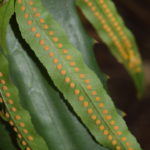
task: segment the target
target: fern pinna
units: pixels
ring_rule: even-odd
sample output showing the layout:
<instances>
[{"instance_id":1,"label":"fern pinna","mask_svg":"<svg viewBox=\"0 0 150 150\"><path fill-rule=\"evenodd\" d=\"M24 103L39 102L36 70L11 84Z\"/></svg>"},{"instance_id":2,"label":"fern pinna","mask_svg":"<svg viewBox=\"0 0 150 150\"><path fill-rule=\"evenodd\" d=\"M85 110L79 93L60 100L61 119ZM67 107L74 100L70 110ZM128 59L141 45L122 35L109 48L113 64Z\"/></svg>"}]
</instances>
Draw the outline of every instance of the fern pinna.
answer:
<instances>
[{"instance_id":1,"label":"fern pinna","mask_svg":"<svg viewBox=\"0 0 150 150\"><path fill-rule=\"evenodd\" d=\"M87 127L97 142L105 147L115 150L141 150L140 146L128 129L124 121L117 111L110 97L107 93L101 81L97 76L85 63L82 57L82 55L69 40L65 32L42 5L41 1L29 0L16 0L11 7L15 6L14 10L8 14L9 17L5 19L5 24L0 28L5 30L2 35L3 39L6 39L6 32L8 31L13 35L11 29L8 25L10 18L15 10L15 16L23 39L25 40L29 47L30 51L33 50L34 53L46 69L54 84L63 95L73 110L81 120L83 124ZM19 101L18 92L16 88L9 77L8 64L7 59L1 52L0 76L1 80L0 84L1 88L0 90L1 96L0 102L4 105L3 110L1 114L2 118L6 119L13 128L16 133L17 133L19 146L23 149L29 150L31 149L35 150L50 149L54 150L46 137L46 134L42 134L39 127L35 124L36 116L41 114L36 111L37 114L32 113L34 107L24 106L27 110L22 107ZM142 68L139 55L136 51L129 50L130 54L126 54L123 50L122 46L127 48L131 44L128 40L123 39L118 31L114 32L116 30L110 22L110 26L104 25L102 36L110 48L118 52L113 54L123 63L134 79L141 78L139 82L135 81L138 85L142 83ZM99 5L95 5L99 2L97 1L86 0L77 2L78 4L86 15L90 12L89 8L94 11L98 10ZM0 39L3 51L5 55L8 55L8 41L3 43ZM114 37L108 39L105 35L110 28L113 32ZM86 146L77 147L75 148L70 146L68 150L78 149L83 150L87 149ZM96 19L92 16L90 21L95 25ZM64 149L60 145L54 144L56 149ZM133 52L135 52L137 57L136 61L133 60ZM26 110L30 111L32 119L32 123L31 124L30 116ZM131 74L134 72L141 72L139 75ZM121 40L126 40L119 44L115 44ZM57 143L57 138L52 136L56 140L50 140ZM94 149L102 150L101 146ZM109 19L106 13L103 17ZM98 24L97 30L101 29ZM61 126L55 125L58 127L63 130ZM106 4L107 11L110 10ZM84 144L89 144L87 140L87 143L81 143ZM52 125L49 129L53 129ZM68 139L66 137L68 143L70 144ZM34 101L30 100L31 104ZM119 41L115 42L117 38ZM19 49L22 49L21 45ZM49 92L53 92L51 89ZM104 33L104 28L106 29ZM105 22L105 19L102 21ZM94 14L100 13L98 12ZM42 124L40 124L41 128ZM79 143L78 139L77 143Z\"/></svg>"}]
</instances>

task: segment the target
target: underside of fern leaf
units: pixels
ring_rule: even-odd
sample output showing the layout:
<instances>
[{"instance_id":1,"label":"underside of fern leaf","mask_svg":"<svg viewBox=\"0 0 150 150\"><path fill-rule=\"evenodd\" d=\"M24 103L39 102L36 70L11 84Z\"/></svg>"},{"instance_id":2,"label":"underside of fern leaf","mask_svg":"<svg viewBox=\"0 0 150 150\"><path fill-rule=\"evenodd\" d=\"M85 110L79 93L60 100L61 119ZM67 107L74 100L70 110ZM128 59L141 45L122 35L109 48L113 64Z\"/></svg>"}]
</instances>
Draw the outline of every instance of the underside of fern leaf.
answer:
<instances>
[{"instance_id":1,"label":"underside of fern leaf","mask_svg":"<svg viewBox=\"0 0 150 150\"><path fill-rule=\"evenodd\" d=\"M2 48L6 54L6 52L7 47L5 38L6 34L7 25L11 16L14 12L14 2L13 0L4 4L4 5L0 10L0 31L1 29L0 36L0 41L1 45L0 52L0 96L0 103L2 107L1 117L7 121L12 129L16 132L18 143L22 149L25 149L29 150L34 149L40 150L42 148L46 150L48 149L46 144L44 140L39 136L35 130L33 124L32 126L31 118L28 112L21 106L19 96L18 90L11 80L9 72L9 66L7 58L6 58L2 52Z\"/></svg>"},{"instance_id":2,"label":"underside of fern leaf","mask_svg":"<svg viewBox=\"0 0 150 150\"><path fill-rule=\"evenodd\" d=\"M139 150L141 149L135 138L131 134L128 130L125 123L116 111L115 107L110 98L103 87L97 76L87 67L82 58L80 53L68 40L64 32L61 28L48 13L42 6L41 1L17 0L15 4L15 9L17 20L21 33L23 37L30 46L47 70L54 83L58 89L62 92L64 96L69 102L75 111L94 136L98 142L105 146L114 150Z\"/></svg>"},{"instance_id":3,"label":"underside of fern leaf","mask_svg":"<svg viewBox=\"0 0 150 150\"><path fill-rule=\"evenodd\" d=\"M7 57L9 61L10 67L10 72L11 78L19 89L21 99L21 103L30 113L32 120L37 132L43 137L47 144L49 149L56 150L67 150L65 149L74 150L78 148L81 150L90 150L94 147L94 150L106 150L96 143L75 116L68 110L63 101L60 97L58 92L48 85L44 78L42 76L41 72L34 63L24 50L28 52L32 50L24 47L27 47L24 42L20 42L23 44L23 47L15 37L15 35L16 33L21 40L21 37L17 33L19 32L18 28L16 31L17 25L13 22L11 22L12 27L9 27L7 31L7 36L8 52ZM80 144L85 142L88 141L87 145ZM15 34L14 33L13 33L15 30ZM82 133L82 135L79 134ZM15 20L10 20L13 21Z\"/></svg>"},{"instance_id":4,"label":"underside of fern leaf","mask_svg":"<svg viewBox=\"0 0 150 150\"><path fill-rule=\"evenodd\" d=\"M86 17L90 22L96 30L98 34L104 42L108 47L110 51L120 63L122 63L132 78L134 82L138 92L138 97L140 97L143 95L144 89L143 69L141 60L135 40L132 34L126 27L122 19L119 15L114 5L111 0L77 0L77 5L79 6Z\"/></svg>"},{"instance_id":5,"label":"underside of fern leaf","mask_svg":"<svg viewBox=\"0 0 150 150\"><path fill-rule=\"evenodd\" d=\"M31 122L30 118L29 113L22 108L19 102L19 98L17 89L16 88L10 80L9 75L8 68L8 64L6 58L0 52L0 93L2 97L0 100L0 102L4 104L5 105L5 109L2 115L4 116L2 117L7 119L10 125L17 134L19 144L20 143L22 143L21 147L30 150L31 148L39 150L43 148L43 150L47 150L47 147L45 141L38 135L37 134Z\"/></svg>"},{"instance_id":6,"label":"underside of fern leaf","mask_svg":"<svg viewBox=\"0 0 150 150\"><path fill-rule=\"evenodd\" d=\"M63 28L67 34L68 37L70 42L81 52L85 62L88 66L90 68L96 73L102 82L105 88L106 87L107 89L106 80L107 82L107 78L105 74L101 72L101 71L96 61L93 49L94 40L89 36L86 32L78 15L78 13L75 6L75 0L62 0L64 1L56 0L42 0L42 2L44 6L58 22Z\"/></svg>"},{"instance_id":7,"label":"underside of fern leaf","mask_svg":"<svg viewBox=\"0 0 150 150\"><path fill-rule=\"evenodd\" d=\"M13 81L19 90L20 102L29 112L31 116L33 125L34 125L36 130L43 138L46 142L48 146L48 149L57 150L65 150L67 149L72 150L76 150L77 148L81 150L91 150L92 148L95 150L105 150L107 149L102 147L94 141L90 134L88 133L84 127L78 120L67 108L62 100L58 95L59 93L50 87L45 81L35 65L29 57L24 50L28 51L29 47L27 45L20 36L14 17L12 17L10 22L11 26L8 25L10 16L9 11L10 11L9 7L4 7L7 8L0 11L3 12L8 12L4 14L8 17L1 17L4 15L0 15L1 19L1 22L5 22L5 26L1 27L0 32L2 36L1 36L0 40L3 40L2 49L6 56L9 61L10 77ZM21 149L24 149L23 142L20 145ZM89 64L90 55L87 60ZM86 144L81 144L86 142L87 140L89 142ZM82 38L82 34L80 32L80 38ZM33 149L35 147L30 147Z\"/></svg>"}]
</instances>

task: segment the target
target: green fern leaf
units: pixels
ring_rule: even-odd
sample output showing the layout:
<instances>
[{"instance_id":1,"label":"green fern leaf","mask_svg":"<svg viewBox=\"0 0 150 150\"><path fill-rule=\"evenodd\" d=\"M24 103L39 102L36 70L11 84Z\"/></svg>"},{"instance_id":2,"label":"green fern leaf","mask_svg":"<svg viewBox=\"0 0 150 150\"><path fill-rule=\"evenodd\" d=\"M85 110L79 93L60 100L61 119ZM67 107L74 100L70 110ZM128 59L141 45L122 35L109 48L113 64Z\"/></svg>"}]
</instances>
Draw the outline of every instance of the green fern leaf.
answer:
<instances>
[{"instance_id":1,"label":"green fern leaf","mask_svg":"<svg viewBox=\"0 0 150 150\"><path fill-rule=\"evenodd\" d=\"M86 32L78 15L78 13L75 6L75 0L61 0L63 1L57 0L42 0L42 2L44 6L52 15L58 22L63 28L67 34L69 38L69 41L81 52L85 62L88 66L90 68L96 73L102 82L105 88L107 89L107 77L100 69L96 61L94 52L93 47L94 41Z\"/></svg>"},{"instance_id":2,"label":"green fern leaf","mask_svg":"<svg viewBox=\"0 0 150 150\"><path fill-rule=\"evenodd\" d=\"M15 9L17 20L23 37L34 51L37 56L46 68L48 72L58 89L62 92L64 96L69 102L72 106L75 111L79 116L95 137L98 142L107 147L115 150L117 149L130 150L134 149L139 150L141 149L139 145L135 139L128 130L125 123L116 111L115 107L110 98L104 89L101 82L99 81L97 76L85 65L81 56L80 52L76 50L68 40L64 32L61 28L48 13L42 6L41 2L39 1L17 0L15 4Z\"/></svg>"},{"instance_id":3,"label":"green fern leaf","mask_svg":"<svg viewBox=\"0 0 150 150\"><path fill-rule=\"evenodd\" d=\"M29 50L26 45L18 34L19 30L17 29L17 25L13 22L11 22L12 27L7 29L7 34L6 39L7 37L8 52L7 57L9 61L10 67L9 65L11 78L14 82L19 90L20 95L21 103L24 108L29 111L34 125L39 135L43 137L47 144L50 150L76 150L77 148L81 150L91 150L92 148L95 150L108 150L101 147L94 141L86 130L76 118L68 109L65 105L63 100L60 98L59 93L49 86L42 76L41 72L37 67L30 57L26 54L25 50L29 52ZM19 38L19 42L16 38L15 35ZM87 141L89 142L83 145Z\"/></svg>"},{"instance_id":4,"label":"green fern leaf","mask_svg":"<svg viewBox=\"0 0 150 150\"><path fill-rule=\"evenodd\" d=\"M6 112L4 112L5 119L6 118L9 122L9 123L13 128L16 133L17 131L17 136L20 144L21 142L22 144L22 149L23 147L29 150L31 149L38 150L44 149L42 150L47 150L47 147L43 139L38 135L37 134L30 120L30 117L28 112L23 109L19 103L18 95L18 91L10 80L8 70L8 64L6 59L1 52L0 57L0 92L2 96L1 103L3 103L4 104L6 108Z\"/></svg>"},{"instance_id":5,"label":"green fern leaf","mask_svg":"<svg viewBox=\"0 0 150 150\"><path fill-rule=\"evenodd\" d=\"M136 86L138 93L138 97L140 97L143 95L144 89L143 69L141 60L135 40L133 36L129 30L125 26L123 21L119 15L114 5L111 0L77 0L77 5L79 6L86 17L92 24L93 26L96 30L98 34L106 44L109 48L111 52L116 58L119 62L123 64L126 69L131 76Z\"/></svg>"}]
</instances>

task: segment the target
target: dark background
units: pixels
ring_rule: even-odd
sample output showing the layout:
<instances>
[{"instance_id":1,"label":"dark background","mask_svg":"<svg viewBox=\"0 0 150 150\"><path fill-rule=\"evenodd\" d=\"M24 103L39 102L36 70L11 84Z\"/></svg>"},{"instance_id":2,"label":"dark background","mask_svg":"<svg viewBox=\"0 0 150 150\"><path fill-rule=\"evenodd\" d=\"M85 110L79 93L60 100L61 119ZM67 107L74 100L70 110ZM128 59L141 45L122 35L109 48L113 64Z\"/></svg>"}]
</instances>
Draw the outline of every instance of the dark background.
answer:
<instances>
[{"instance_id":1,"label":"dark background","mask_svg":"<svg viewBox=\"0 0 150 150\"><path fill-rule=\"evenodd\" d=\"M130 78L127 73L124 69L112 56L107 48L103 43L98 37L90 24L86 20L85 23L87 28L93 36L97 38L98 43L94 47L97 60L102 71L106 73L110 78L108 81L108 85L109 91L116 105L122 110L126 113L126 117L124 117L131 132L134 134L144 150L150 150L150 93L150 0L120 0L113 0L114 4L115 3L120 14L123 18L126 24L135 36L137 43L139 47L139 50L142 56L144 66L145 78L145 92L144 96L140 101L136 97L136 93L135 88Z\"/></svg>"}]
</instances>

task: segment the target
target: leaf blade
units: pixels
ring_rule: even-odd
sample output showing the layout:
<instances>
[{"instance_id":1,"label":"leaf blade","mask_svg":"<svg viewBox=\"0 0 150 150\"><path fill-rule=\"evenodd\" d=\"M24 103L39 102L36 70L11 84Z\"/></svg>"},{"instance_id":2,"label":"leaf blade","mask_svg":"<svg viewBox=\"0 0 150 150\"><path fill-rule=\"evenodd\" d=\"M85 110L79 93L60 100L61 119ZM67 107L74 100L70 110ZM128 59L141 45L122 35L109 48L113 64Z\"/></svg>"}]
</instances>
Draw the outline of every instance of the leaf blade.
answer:
<instances>
[{"instance_id":1,"label":"leaf blade","mask_svg":"<svg viewBox=\"0 0 150 150\"><path fill-rule=\"evenodd\" d=\"M14 36L14 34L11 27L7 32L7 36L8 52L7 56L10 64L11 76L14 82L18 88L21 98L21 102L24 107L29 111L32 118L32 121L37 131L44 139L47 143L49 149L58 150L67 150L65 149L73 150L77 149L84 150L89 150L93 148L96 150L106 150L101 147L93 141L87 131L83 127L79 121L73 116L64 103L56 91L50 87L47 83L43 78L38 68L29 57L24 50L26 46L25 45L22 47L18 40ZM88 141L87 145L81 144L86 142ZM13 29L16 29L16 25L15 24ZM15 34L20 31L16 30ZM22 37L16 36L20 39ZM78 134L82 132L82 135Z\"/></svg>"},{"instance_id":2,"label":"leaf blade","mask_svg":"<svg viewBox=\"0 0 150 150\"><path fill-rule=\"evenodd\" d=\"M107 79L106 75L101 71L96 61L94 52L93 47L93 39L88 35L83 27L83 26L79 17L77 14L78 13L75 7L75 0L62 0L64 1L56 0L42 0L43 5L58 22L63 28L67 34L69 38L69 41L81 52L84 59L87 65L96 73L103 83L104 86L107 90L107 84L106 86Z\"/></svg>"},{"instance_id":3,"label":"leaf blade","mask_svg":"<svg viewBox=\"0 0 150 150\"><path fill-rule=\"evenodd\" d=\"M0 8L0 31L1 29L0 36L0 45L5 48L3 49L6 50L6 43L5 39L6 31L7 26L11 17L14 12L14 0L11 0L3 4ZM5 50L4 52L6 52Z\"/></svg>"},{"instance_id":4,"label":"leaf blade","mask_svg":"<svg viewBox=\"0 0 150 150\"><path fill-rule=\"evenodd\" d=\"M45 67L53 80L58 89L62 92L64 96L69 102L72 106L75 111L80 117L84 123L95 137L98 142L109 148L114 149L119 146L121 149L121 146L124 150L131 149L141 150L139 145L135 139L128 130L124 122L121 117L117 113L113 103L95 74L95 73L88 68L83 61L80 52L77 51L68 40L64 32L48 13L41 5L40 1L36 2L36 4L33 0L33 4L28 8L28 1L25 0L20 3L16 2L15 6L15 10L18 24L21 31L22 35ZM110 120L114 122L114 118L117 123L117 132L114 128L114 123L110 122ZM108 136L113 136L113 142L108 140ZM126 146L126 141L130 141L130 147ZM45 45L41 45L40 41L44 39ZM25 13L31 14L27 17L29 18L24 18ZM125 137L128 138L124 141L120 140ZM75 66L71 63L70 65L70 61L75 62ZM40 17L35 15L36 13L40 14ZM104 128L108 131L103 132ZM31 29L36 28L36 31ZM32 30L33 32L28 32ZM32 19L32 23L30 22Z\"/></svg>"},{"instance_id":5,"label":"leaf blade","mask_svg":"<svg viewBox=\"0 0 150 150\"><path fill-rule=\"evenodd\" d=\"M140 98L143 95L144 89L144 79L142 63L140 55L134 38L130 31L127 29L123 21L119 15L115 7L112 2L113 1L107 0L95 0L97 1L89 0L77 0L77 5L79 6L86 17L92 24L96 30L98 34L102 39L107 46L109 47L110 51L119 62L123 64L125 68L128 72L133 80Z\"/></svg>"},{"instance_id":6,"label":"leaf blade","mask_svg":"<svg viewBox=\"0 0 150 150\"><path fill-rule=\"evenodd\" d=\"M34 128L30 120L30 116L28 112L23 109L19 103L18 92L16 88L12 83L9 78L8 69L8 64L6 59L1 52L0 57L0 62L1 60L0 67L0 88L0 92L2 96L3 100L3 104L4 104L7 110L4 114L6 118L9 122L12 127L13 125L16 129L18 133L18 139L21 141L19 142L23 141L27 144L22 144L22 146L25 146L26 148L30 148L27 146L31 146L33 149L37 149L37 150L42 148L45 150L47 150L46 144L45 143L40 136L38 136L34 129ZM26 132L23 131L25 130Z\"/></svg>"},{"instance_id":7,"label":"leaf blade","mask_svg":"<svg viewBox=\"0 0 150 150\"><path fill-rule=\"evenodd\" d=\"M47 10L58 22L63 28L67 34L70 41L81 53L83 57L86 64L97 74L99 78L102 82L104 87L107 91L107 76L102 72L101 71L96 61L94 52L93 47L93 39L88 35L87 34L84 28L78 15L76 14L78 13L75 7L75 0L62 0L64 1L56 0L42 0L43 5ZM123 116L123 111L122 113L118 113L122 116ZM121 110L118 110L118 112L121 112Z\"/></svg>"},{"instance_id":8,"label":"leaf blade","mask_svg":"<svg viewBox=\"0 0 150 150\"><path fill-rule=\"evenodd\" d=\"M2 112L4 113L4 117L6 118L10 125L14 127L14 131L18 132L18 139L21 148L25 147L28 149L30 149L29 145L35 149L39 149L39 148L43 147L43 149L47 150L46 144L42 138L36 134L36 132L33 127L31 122L29 113L20 106L18 92L16 87L14 86L9 77L8 61L2 53L1 48L0 51L0 93L2 97L3 101L1 102L3 103L6 110L6 111ZM4 53L7 53L6 36L6 31L9 21L11 17L14 12L14 1L13 0L6 2L0 9L0 45L3 49ZM26 132L23 131L25 130Z\"/></svg>"}]
</instances>

